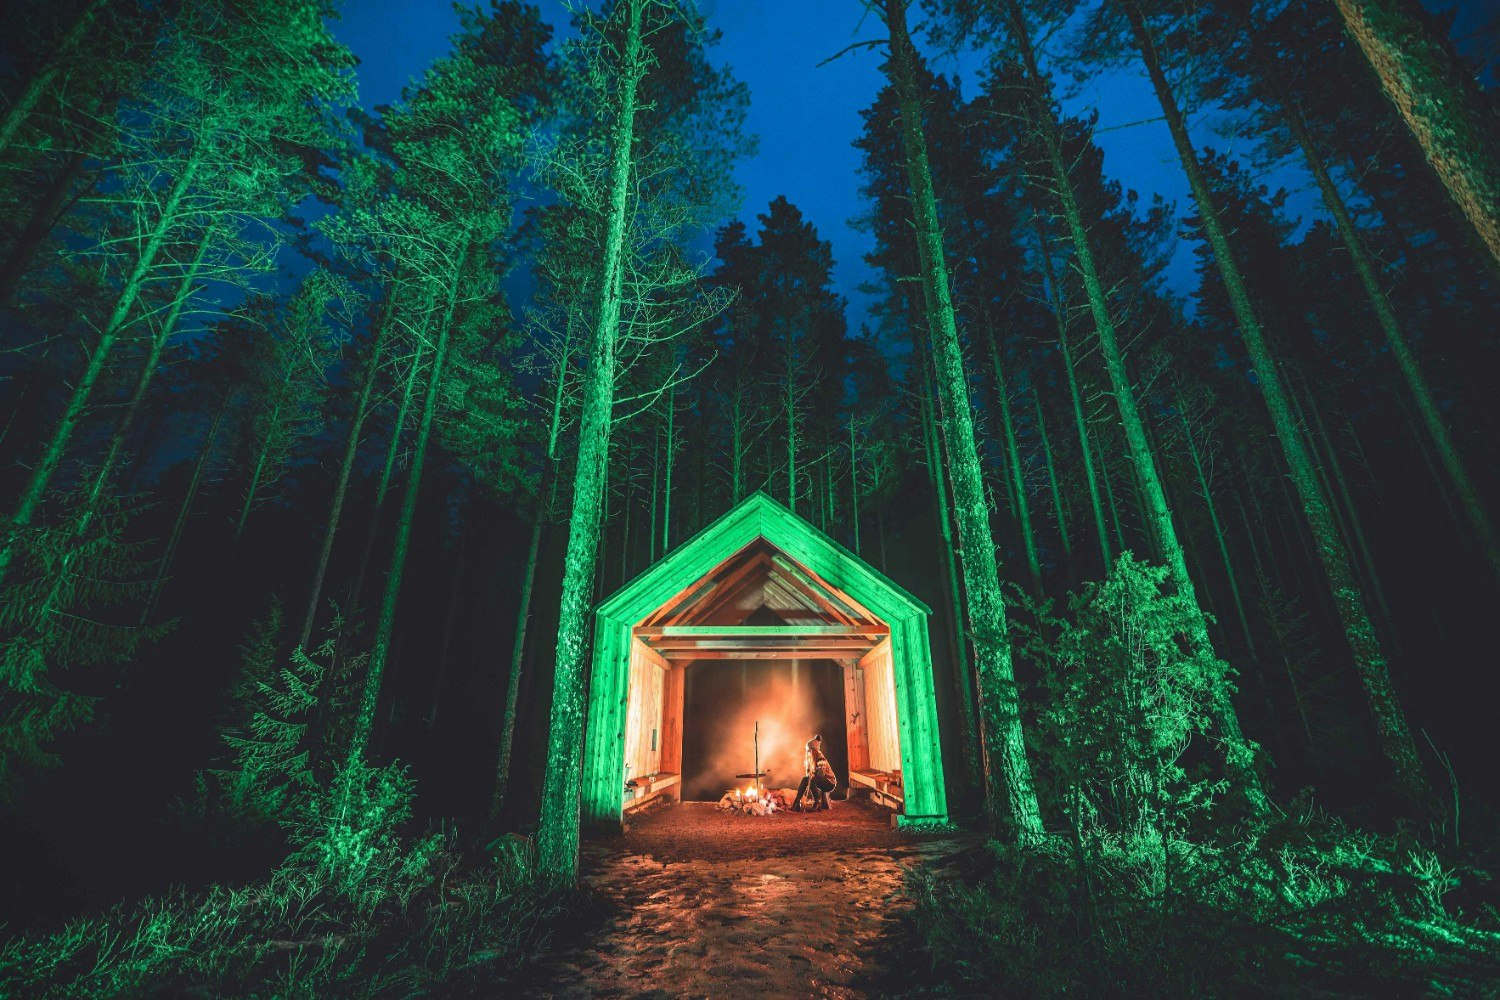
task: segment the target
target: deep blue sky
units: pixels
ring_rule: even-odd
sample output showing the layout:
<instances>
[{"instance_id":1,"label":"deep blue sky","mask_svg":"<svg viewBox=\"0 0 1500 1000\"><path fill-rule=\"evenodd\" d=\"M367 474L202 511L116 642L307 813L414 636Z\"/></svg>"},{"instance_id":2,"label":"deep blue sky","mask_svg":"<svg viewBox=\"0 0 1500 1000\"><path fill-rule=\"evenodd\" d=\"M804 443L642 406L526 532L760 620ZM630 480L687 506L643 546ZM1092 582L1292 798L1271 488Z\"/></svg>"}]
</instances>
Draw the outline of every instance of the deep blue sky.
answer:
<instances>
[{"instance_id":1,"label":"deep blue sky","mask_svg":"<svg viewBox=\"0 0 1500 1000\"><path fill-rule=\"evenodd\" d=\"M849 224L867 209L859 195L859 153L851 145L861 130L859 110L869 105L882 84L879 49L858 50L820 68L817 64L856 40L883 37L883 28L856 0L702 0L702 9L724 38L711 57L730 65L751 90L748 129L760 137L758 153L738 165L736 176L745 196L740 214L750 225L776 195L786 194L834 245L837 289L850 300L850 328L857 328L867 315L866 298L857 288L874 277L862 260L871 240ZM348 0L336 33L359 58L360 102L367 107L394 100L405 83L447 50L447 39L458 27L448 0ZM1106 172L1146 198L1159 193L1185 211L1190 198L1165 126L1160 120L1121 128L1160 115L1144 73L1121 72L1098 76L1063 103L1071 114L1097 108ZM1316 196L1299 170L1284 168L1267 182L1292 190L1291 210L1307 223L1319 212ZM1168 271L1169 283L1181 293L1193 285L1191 245L1181 244ZM1489 0L1463 0L1457 32L1461 37L1478 29ZM543 16L561 29L568 15L560 0L538 0ZM1223 146L1207 116L1193 121L1198 144ZM973 67L940 60L934 68L949 75L959 74L966 85L974 78ZM1453 5L1427 0L1436 9Z\"/></svg>"}]
</instances>

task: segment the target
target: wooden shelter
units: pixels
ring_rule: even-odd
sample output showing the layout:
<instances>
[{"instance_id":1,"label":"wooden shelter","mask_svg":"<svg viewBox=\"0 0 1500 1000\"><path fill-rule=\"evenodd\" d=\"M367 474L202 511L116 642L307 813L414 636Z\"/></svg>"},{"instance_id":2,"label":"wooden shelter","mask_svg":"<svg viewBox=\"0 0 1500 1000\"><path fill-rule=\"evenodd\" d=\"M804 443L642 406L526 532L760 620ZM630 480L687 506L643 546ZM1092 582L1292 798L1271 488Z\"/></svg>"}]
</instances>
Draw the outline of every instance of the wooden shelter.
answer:
<instances>
[{"instance_id":1,"label":"wooden shelter","mask_svg":"<svg viewBox=\"0 0 1500 1000\"><path fill-rule=\"evenodd\" d=\"M947 810L927 622L931 609L771 497L759 492L746 499L610 597L597 610L585 749L582 812L586 826L618 826L624 812L656 797L678 795L681 780L684 672L694 662L744 659L831 660L843 665L850 780L897 810L900 825L946 824ZM745 625L764 608L781 624Z\"/></svg>"}]
</instances>

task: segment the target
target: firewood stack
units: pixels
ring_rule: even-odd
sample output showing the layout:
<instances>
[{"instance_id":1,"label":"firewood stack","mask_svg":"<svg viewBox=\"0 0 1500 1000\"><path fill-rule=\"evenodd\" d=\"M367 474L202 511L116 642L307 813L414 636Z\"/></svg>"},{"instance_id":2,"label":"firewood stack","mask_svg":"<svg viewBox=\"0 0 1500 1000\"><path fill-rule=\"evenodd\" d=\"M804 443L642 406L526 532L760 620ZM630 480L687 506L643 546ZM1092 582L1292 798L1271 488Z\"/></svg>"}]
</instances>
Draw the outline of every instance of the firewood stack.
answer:
<instances>
[{"instance_id":1,"label":"firewood stack","mask_svg":"<svg viewBox=\"0 0 1500 1000\"><path fill-rule=\"evenodd\" d=\"M723 795L717 805L717 809L751 816L765 816L790 808L796 796L796 788L767 789L751 784L744 787L732 789Z\"/></svg>"}]
</instances>

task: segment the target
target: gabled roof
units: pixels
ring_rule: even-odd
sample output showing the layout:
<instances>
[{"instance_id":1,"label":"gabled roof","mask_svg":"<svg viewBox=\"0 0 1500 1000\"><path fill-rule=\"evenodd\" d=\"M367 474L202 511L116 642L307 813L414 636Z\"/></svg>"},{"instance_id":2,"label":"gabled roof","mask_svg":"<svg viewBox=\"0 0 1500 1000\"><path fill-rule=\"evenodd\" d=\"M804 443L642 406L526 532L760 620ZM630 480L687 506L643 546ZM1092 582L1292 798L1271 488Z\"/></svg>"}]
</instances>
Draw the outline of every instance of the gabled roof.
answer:
<instances>
[{"instance_id":1,"label":"gabled roof","mask_svg":"<svg viewBox=\"0 0 1500 1000\"><path fill-rule=\"evenodd\" d=\"M927 606L795 513L763 493L756 492L682 544L602 603L597 614L658 636L665 629L739 626L754 613L773 616L782 626L804 626L812 630L843 629L843 634L875 637L886 633L891 623L931 613Z\"/></svg>"}]
</instances>

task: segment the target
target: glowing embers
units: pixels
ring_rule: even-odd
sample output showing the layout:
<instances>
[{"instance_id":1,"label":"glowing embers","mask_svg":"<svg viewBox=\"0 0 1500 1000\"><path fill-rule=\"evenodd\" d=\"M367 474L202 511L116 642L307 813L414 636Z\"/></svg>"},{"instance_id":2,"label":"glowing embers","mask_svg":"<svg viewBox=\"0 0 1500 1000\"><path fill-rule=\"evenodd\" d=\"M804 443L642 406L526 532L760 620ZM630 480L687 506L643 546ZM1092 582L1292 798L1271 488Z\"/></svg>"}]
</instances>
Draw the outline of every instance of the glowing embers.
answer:
<instances>
[{"instance_id":1,"label":"glowing embers","mask_svg":"<svg viewBox=\"0 0 1500 1000\"><path fill-rule=\"evenodd\" d=\"M726 792L717 803L717 809L749 816L767 816L789 809L794 801L796 794L796 788L764 789L753 782L743 787L738 787Z\"/></svg>"}]
</instances>

